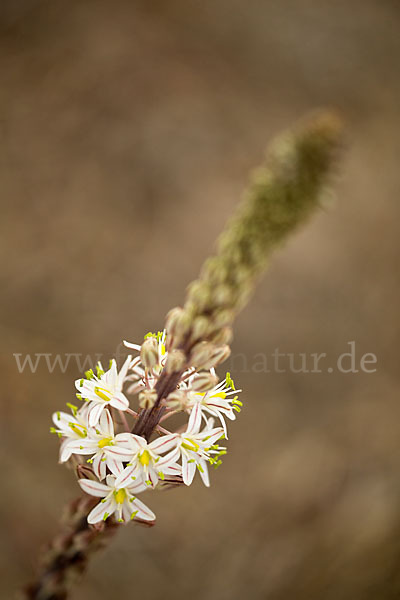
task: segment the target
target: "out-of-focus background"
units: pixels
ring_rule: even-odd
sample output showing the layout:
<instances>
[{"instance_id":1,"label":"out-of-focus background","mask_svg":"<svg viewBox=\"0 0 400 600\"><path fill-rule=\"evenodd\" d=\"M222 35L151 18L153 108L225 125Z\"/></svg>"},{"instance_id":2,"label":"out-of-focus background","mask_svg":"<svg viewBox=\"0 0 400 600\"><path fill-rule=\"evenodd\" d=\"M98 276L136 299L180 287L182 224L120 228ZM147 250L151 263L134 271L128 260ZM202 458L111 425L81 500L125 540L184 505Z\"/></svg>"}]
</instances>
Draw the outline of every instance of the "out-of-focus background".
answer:
<instances>
[{"instance_id":1,"label":"out-of-focus background","mask_svg":"<svg viewBox=\"0 0 400 600\"><path fill-rule=\"evenodd\" d=\"M229 367L244 392L245 409L230 429L229 452L208 490L198 481L189 489L149 494L147 501L159 517L156 528L125 527L109 549L95 558L85 579L75 591L75 600L122 597L238 600L242 598L281 600L396 599L400 594L400 537L399 268L400 9L397 1L366 0L242 1L237 0L107 1L3 0L0 7L1 353L1 543L0 579L5 599L32 576L41 546L56 532L62 505L79 493L71 472L57 464L57 439L48 434L51 413L74 398L74 379L80 375L76 362L50 373L42 358L35 372L19 372L13 354L61 353L112 356L122 338L139 341L145 332L162 327L166 310L182 301L186 284L193 279L246 184L248 172L262 161L265 145L278 132L315 107L331 105L340 109L347 123L347 150L341 165L335 208L321 213L276 256L251 305L237 320L233 352L245 356ZM347 350L354 340L357 362L365 352L377 355L376 373L282 373L254 368L260 353L328 353L326 366Z\"/></svg>"}]
</instances>

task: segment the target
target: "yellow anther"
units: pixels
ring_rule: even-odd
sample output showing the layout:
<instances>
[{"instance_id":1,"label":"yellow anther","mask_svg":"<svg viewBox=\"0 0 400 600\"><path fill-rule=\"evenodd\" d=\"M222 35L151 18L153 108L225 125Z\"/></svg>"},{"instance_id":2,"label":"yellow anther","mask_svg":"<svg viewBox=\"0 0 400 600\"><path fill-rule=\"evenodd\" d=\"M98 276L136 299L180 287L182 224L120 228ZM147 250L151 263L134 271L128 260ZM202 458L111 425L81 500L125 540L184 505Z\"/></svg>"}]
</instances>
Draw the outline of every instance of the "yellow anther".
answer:
<instances>
[{"instance_id":1,"label":"yellow anther","mask_svg":"<svg viewBox=\"0 0 400 600\"><path fill-rule=\"evenodd\" d=\"M98 446L99 448L103 448L106 446L111 445L112 439L113 438L103 438L98 442Z\"/></svg>"},{"instance_id":2,"label":"yellow anther","mask_svg":"<svg viewBox=\"0 0 400 600\"><path fill-rule=\"evenodd\" d=\"M220 392L215 394L214 395L213 393L212 398L217 397L222 398L220 399L225 399L226 397L226 393L224 392Z\"/></svg>"},{"instance_id":3,"label":"yellow anther","mask_svg":"<svg viewBox=\"0 0 400 600\"><path fill-rule=\"evenodd\" d=\"M107 390L103 388L95 387L95 392L98 397L107 402L108 402L112 399L102 392L104 392L111 393Z\"/></svg>"},{"instance_id":4,"label":"yellow anther","mask_svg":"<svg viewBox=\"0 0 400 600\"><path fill-rule=\"evenodd\" d=\"M144 466L148 466L150 462L151 458L150 453L147 451L149 450L144 450L142 454L139 457L139 462Z\"/></svg>"},{"instance_id":5,"label":"yellow anther","mask_svg":"<svg viewBox=\"0 0 400 600\"><path fill-rule=\"evenodd\" d=\"M84 438L87 436L87 431L85 427L81 425L72 423L69 423L69 426L73 432L79 436L79 437Z\"/></svg>"},{"instance_id":6,"label":"yellow anther","mask_svg":"<svg viewBox=\"0 0 400 600\"><path fill-rule=\"evenodd\" d=\"M182 447L188 450L196 452L199 450L199 445L194 442L193 440L187 438L183 438L185 439L185 442L182 443Z\"/></svg>"},{"instance_id":7,"label":"yellow anther","mask_svg":"<svg viewBox=\"0 0 400 600\"><path fill-rule=\"evenodd\" d=\"M119 504L123 504L125 500L127 495L125 489L122 488L114 492L114 496L117 503Z\"/></svg>"}]
</instances>

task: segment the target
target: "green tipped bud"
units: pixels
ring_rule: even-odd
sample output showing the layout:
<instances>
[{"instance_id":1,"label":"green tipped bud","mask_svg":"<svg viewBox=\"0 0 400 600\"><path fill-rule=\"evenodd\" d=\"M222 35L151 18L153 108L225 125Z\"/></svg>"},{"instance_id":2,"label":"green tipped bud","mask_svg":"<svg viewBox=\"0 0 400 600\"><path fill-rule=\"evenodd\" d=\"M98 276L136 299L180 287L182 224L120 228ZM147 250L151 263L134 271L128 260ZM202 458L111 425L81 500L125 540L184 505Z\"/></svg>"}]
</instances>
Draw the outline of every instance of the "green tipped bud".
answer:
<instances>
[{"instance_id":1,"label":"green tipped bud","mask_svg":"<svg viewBox=\"0 0 400 600\"><path fill-rule=\"evenodd\" d=\"M176 349L169 351L165 367L166 372L169 373L182 371L184 369L186 362L186 357L185 353L181 350Z\"/></svg>"},{"instance_id":2,"label":"green tipped bud","mask_svg":"<svg viewBox=\"0 0 400 600\"><path fill-rule=\"evenodd\" d=\"M139 404L140 408L147 409L151 409L154 405L157 400L158 394L157 396L157 391L153 390L146 389L139 393Z\"/></svg>"},{"instance_id":3,"label":"green tipped bud","mask_svg":"<svg viewBox=\"0 0 400 600\"><path fill-rule=\"evenodd\" d=\"M155 338L149 337L142 343L140 354L141 360L146 369L150 369L154 368L158 363L158 351L157 342Z\"/></svg>"},{"instance_id":4,"label":"green tipped bud","mask_svg":"<svg viewBox=\"0 0 400 600\"><path fill-rule=\"evenodd\" d=\"M186 409L188 400L186 391L182 390L175 390L167 397L166 404L168 408L179 411L182 411Z\"/></svg>"},{"instance_id":5,"label":"green tipped bud","mask_svg":"<svg viewBox=\"0 0 400 600\"><path fill-rule=\"evenodd\" d=\"M216 386L218 382L218 378L210 373L203 372L205 373L200 373L197 377L193 379L192 386L192 390L200 392L205 392L211 389Z\"/></svg>"},{"instance_id":6,"label":"green tipped bud","mask_svg":"<svg viewBox=\"0 0 400 600\"><path fill-rule=\"evenodd\" d=\"M190 365L195 367L199 369L204 368L208 368L203 365L207 365L211 360L216 348L212 343L206 342L200 342L194 346L191 352L190 359L189 358Z\"/></svg>"}]
</instances>

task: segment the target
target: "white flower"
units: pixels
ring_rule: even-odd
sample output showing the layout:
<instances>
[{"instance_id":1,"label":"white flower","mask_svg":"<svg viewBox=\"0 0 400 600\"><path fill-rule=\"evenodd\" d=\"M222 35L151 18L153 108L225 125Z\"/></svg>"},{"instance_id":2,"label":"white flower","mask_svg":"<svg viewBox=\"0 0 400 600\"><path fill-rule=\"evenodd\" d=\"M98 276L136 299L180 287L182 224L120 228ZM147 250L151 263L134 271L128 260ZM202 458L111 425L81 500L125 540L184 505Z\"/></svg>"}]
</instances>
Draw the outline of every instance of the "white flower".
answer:
<instances>
[{"instance_id":1,"label":"white flower","mask_svg":"<svg viewBox=\"0 0 400 600\"><path fill-rule=\"evenodd\" d=\"M60 411L53 413L52 418L55 428L50 429L51 433L56 433L63 438L60 449L59 459L61 463L67 461L70 457L72 453L70 449L70 444L78 440L81 440L87 437L87 428L88 430L87 417L88 408L85 404L79 411L75 411L75 415L70 414Z\"/></svg>"},{"instance_id":2,"label":"white flower","mask_svg":"<svg viewBox=\"0 0 400 600\"><path fill-rule=\"evenodd\" d=\"M93 496L103 498L99 504L95 506L89 514L87 519L89 524L94 524L106 519L110 516L116 513L116 517L119 522L127 522L135 518L147 521L153 521L157 518L152 511L142 502L135 497L135 494L145 490L146 486L140 483L131 482L128 486L116 486L116 481L114 476L108 475L105 484L87 479L82 479L78 480L81 487L85 492Z\"/></svg>"},{"instance_id":3,"label":"white flower","mask_svg":"<svg viewBox=\"0 0 400 600\"><path fill-rule=\"evenodd\" d=\"M224 416L231 420L235 420L236 416L235 412L240 412L240 408L242 404L238 399L237 394L243 391L234 389L234 384L228 373L226 380L221 381L218 385L206 392L198 392L191 389L191 385L198 374L196 373L188 379L187 386L188 409L191 411L196 404L200 405L204 418L206 418L204 413L207 413L215 417L219 418L223 428L226 439L227 437L227 428ZM215 370L211 368L211 373L215 375Z\"/></svg>"},{"instance_id":4,"label":"white flower","mask_svg":"<svg viewBox=\"0 0 400 600\"><path fill-rule=\"evenodd\" d=\"M202 417L200 404L196 403L191 413L186 431L178 436L176 452L181 455L182 463L182 471L183 481L187 486L192 483L197 467L203 482L208 488L210 484L208 472L207 461L213 464L217 461L212 456L225 454L225 448L218 447L215 442L223 436L224 432L222 427L212 428L213 419L210 419L205 428L200 432ZM176 458L171 451L171 459Z\"/></svg>"},{"instance_id":5,"label":"white flower","mask_svg":"<svg viewBox=\"0 0 400 600\"><path fill-rule=\"evenodd\" d=\"M105 407L109 405L120 411L124 411L129 408L129 404L128 400L122 392L123 385L131 362L130 355L126 360L118 374L115 358L111 361L111 365L109 370L98 377L93 374L91 379L82 379L76 380L75 385L80 395L89 402L88 417L88 424L92 427L96 425Z\"/></svg>"},{"instance_id":6,"label":"white flower","mask_svg":"<svg viewBox=\"0 0 400 600\"><path fill-rule=\"evenodd\" d=\"M132 372L127 379L134 382L128 389L128 393L136 393L140 391L144 388L153 389L165 365L168 354L165 343L166 341L166 330L154 334L149 333L145 338L146 339L151 336L157 340L157 348L158 360L157 365L150 370L144 368L143 364L141 363L140 356L133 360L130 366ZM124 345L129 348L141 352L141 345L124 341Z\"/></svg>"},{"instance_id":7,"label":"white flower","mask_svg":"<svg viewBox=\"0 0 400 600\"><path fill-rule=\"evenodd\" d=\"M120 443L130 450L130 454L129 463L124 470L117 478L117 485L126 485L126 482L136 480L146 484L148 486L155 487L159 479L163 480L166 475L181 475L181 468L173 457L171 458L172 453L175 457L177 452L170 453L162 457L161 455L176 447L176 444L179 437L177 434L167 434L149 443L142 437L134 434L124 433L123 432L120 436Z\"/></svg>"},{"instance_id":8,"label":"white flower","mask_svg":"<svg viewBox=\"0 0 400 600\"><path fill-rule=\"evenodd\" d=\"M124 434L114 435L114 427L112 418L109 411L106 409L102 412L98 424L93 428L87 428L86 436L79 439L69 440L66 449L70 454L91 455L91 458L87 461L91 463L94 472L101 481L106 477L107 466L114 475L120 474L123 470L123 461L129 460L130 452L126 448L119 446L120 436Z\"/></svg>"}]
</instances>

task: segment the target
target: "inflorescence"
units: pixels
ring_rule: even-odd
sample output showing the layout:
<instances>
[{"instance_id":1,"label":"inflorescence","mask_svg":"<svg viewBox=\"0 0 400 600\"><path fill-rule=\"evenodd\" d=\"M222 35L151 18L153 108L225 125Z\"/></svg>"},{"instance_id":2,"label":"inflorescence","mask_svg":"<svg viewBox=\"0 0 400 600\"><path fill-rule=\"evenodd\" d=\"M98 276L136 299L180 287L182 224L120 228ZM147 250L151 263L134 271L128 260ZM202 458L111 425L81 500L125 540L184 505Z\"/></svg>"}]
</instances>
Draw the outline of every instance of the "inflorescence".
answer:
<instances>
[{"instance_id":1,"label":"inflorescence","mask_svg":"<svg viewBox=\"0 0 400 600\"><path fill-rule=\"evenodd\" d=\"M159 395L156 390L160 378L171 370L171 359L176 351L172 350L173 337L165 332L148 333L141 345L124 342L127 347L138 353L135 357L129 355L118 372L116 360L111 360L107 372L98 362L95 373L92 369L75 382L78 400L84 402L80 407L67 403L71 412L54 412L51 431L61 438L60 463L73 463L79 478L78 482L84 492L101 499L88 515L89 524L101 523L113 515L118 522L125 523L132 520L155 521L155 514L136 496L143 492L167 486L191 485L197 470L204 484L209 487L208 464L218 468L227 449L217 442L227 437L226 419L234 420L242 405L230 373L220 383L214 367L227 355L213 350L203 354L200 367L190 366L181 372L174 388L158 405L159 422L154 425L152 441L134 431L140 412L149 411L155 406ZM165 429L164 422L177 413L186 419L174 432ZM139 412L130 409L130 399L133 395L137 397ZM173 373L178 365L173 364Z\"/></svg>"}]
</instances>

